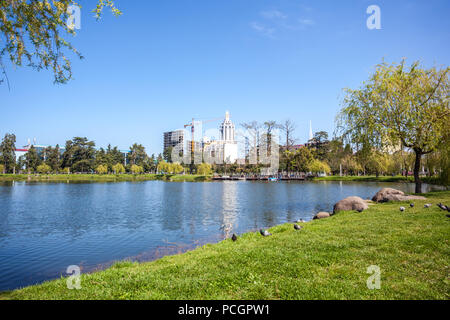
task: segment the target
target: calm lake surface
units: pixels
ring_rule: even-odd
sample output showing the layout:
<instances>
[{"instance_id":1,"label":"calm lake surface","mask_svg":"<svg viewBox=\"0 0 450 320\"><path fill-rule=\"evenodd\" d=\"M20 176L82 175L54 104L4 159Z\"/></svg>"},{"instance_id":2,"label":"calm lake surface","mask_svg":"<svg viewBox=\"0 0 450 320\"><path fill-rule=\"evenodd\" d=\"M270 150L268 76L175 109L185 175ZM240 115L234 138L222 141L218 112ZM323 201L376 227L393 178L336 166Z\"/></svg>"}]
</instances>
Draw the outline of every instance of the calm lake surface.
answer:
<instances>
[{"instance_id":1,"label":"calm lake surface","mask_svg":"<svg viewBox=\"0 0 450 320\"><path fill-rule=\"evenodd\" d=\"M219 241L230 236L233 232L237 234L300 219L310 220L318 211L331 211L334 203L348 196L354 195L370 199L381 187L392 187L408 192L414 192L414 185L401 183L347 182L237 182L182 183L155 181L141 182L99 183L32 183L22 182L0 183L0 291L14 289L66 275L66 268L71 265L79 265L84 273L109 266L115 261L126 259L145 261L191 249L200 244ZM431 186L423 185L424 191L431 190Z\"/></svg>"}]
</instances>

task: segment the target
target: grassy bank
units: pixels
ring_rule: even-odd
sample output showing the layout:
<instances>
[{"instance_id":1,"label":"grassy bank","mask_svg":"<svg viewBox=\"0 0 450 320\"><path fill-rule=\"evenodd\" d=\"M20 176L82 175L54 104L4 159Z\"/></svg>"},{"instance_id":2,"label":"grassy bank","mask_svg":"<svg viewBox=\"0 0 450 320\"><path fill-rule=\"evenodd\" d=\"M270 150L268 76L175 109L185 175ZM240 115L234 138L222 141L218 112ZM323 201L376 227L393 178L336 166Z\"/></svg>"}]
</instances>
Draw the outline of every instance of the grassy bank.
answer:
<instances>
[{"instance_id":1,"label":"grassy bank","mask_svg":"<svg viewBox=\"0 0 450 320\"><path fill-rule=\"evenodd\" d=\"M325 177L317 177L312 179L315 181L350 181L373 182L405 182L414 183L414 176L403 177L405 176L377 176L379 177L373 176L327 176ZM422 183L437 184L441 184L439 177L421 177Z\"/></svg>"},{"instance_id":2,"label":"grassy bank","mask_svg":"<svg viewBox=\"0 0 450 320\"><path fill-rule=\"evenodd\" d=\"M140 174L136 175L132 174L107 174L103 175L95 174L29 174L0 174L0 181L25 181L48 182L65 182L69 181L80 182L109 182L132 181L145 181L152 180L175 181L180 182L185 181L189 182L202 181L209 181L211 177L198 175L172 175L150 174Z\"/></svg>"},{"instance_id":3,"label":"grassy bank","mask_svg":"<svg viewBox=\"0 0 450 320\"><path fill-rule=\"evenodd\" d=\"M450 191L426 194L428 201L417 201L413 209L406 203L406 213L399 212L399 203L375 204L364 212L341 212L329 218L305 223L302 231L294 231L292 224L284 224L270 229L274 236L264 238L254 232L241 235L237 242L226 240L216 244L204 246L183 254L168 256L153 262L143 263L120 262L106 270L82 276L82 290L67 290L65 278L11 292L0 294L0 299L449 299L450 288L449 275L450 251L449 239L450 231L450 219L435 204L439 202L450 204ZM367 267L377 265L381 270L381 289L372 290L367 289ZM430 209L423 208L423 203L434 203Z\"/></svg>"}]
</instances>

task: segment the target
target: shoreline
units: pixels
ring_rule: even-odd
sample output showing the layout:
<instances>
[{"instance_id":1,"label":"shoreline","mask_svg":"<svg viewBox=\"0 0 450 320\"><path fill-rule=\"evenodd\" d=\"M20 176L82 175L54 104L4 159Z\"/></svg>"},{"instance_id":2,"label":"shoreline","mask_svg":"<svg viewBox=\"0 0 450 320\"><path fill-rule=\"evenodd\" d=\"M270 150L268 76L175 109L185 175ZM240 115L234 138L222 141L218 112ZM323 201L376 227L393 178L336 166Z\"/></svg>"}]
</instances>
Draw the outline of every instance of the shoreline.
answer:
<instances>
[{"instance_id":1,"label":"shoreline","mask_svg":"<svg viewBox=\"0 0 450 320\"><path fill-rule=\"evenodd\" d=\"M406 176L377 176L379 177L373 176L328 176L324 177L316 177L311 180L316 181L351 181L355 182L359 181L364 182L389 182L410 183L414 183L414 177L412 176L404 177ZM427 184L444 186L448 187L446 184L441 182L438 177L421 177L421 182Z\"/></svg>"},{"instance_id":2,"label":"shoreline","mask_svg":"<svg viewBox=\"0 0 450 320\"><path fill-rule=\"evenodd\" d=\"M211 175L207 176L202 175L180 174L106 174L102 175L98 174L15 174L0 174L0 182L24 181L37 182L113 182L136 181L152 181L185 182L205 182L216 181ZM308 178L302 181L338 181L361 182L386 182L409 183L414 183L414 177L410 176L407 177L401 176L327 176L325 177L318 177ZM438 177L422 177L422 183L441 186L448 188L448 186L440 181ZM247 181L245 180L234 180L237 181Z\"/></svg>"},{"instance_id":3,"label":"shoreline","mask_svg":"<svg viewBox=\"0 0 450 320\"><path fill-rule=\"evenodd\" d=\"M446 280L448 263L450 224L445 212L435 205L440 202L450 204L450 191L426 193L427 200L415 201L416 206L401 214L398 209L402 202L375 204L362 213L352 212L340 212L329 218L304 222L302 231L295 231L290 223L275 226L269 229L273 236L261 237L258 232L249 232L239 235L236 243L228 239L216 243L203 245L184 253L166 256L150 262L138 263L127 261L118 262L108 269L81 275L82 290L67 290L65 278L53 280L21 289L0 293L0 299L232 299L436 299L449 299L450 286ZM380 290L370 290L366 288L367 267L371 265L379 265L382 271L382 285ZM424 203L433 203L430 209L423 208Z\"/></svg>"},{"instance_id":4,"label":"shoreline","mask_svg":"<svg viewBox=\"0 0 450 320\"><path fill-rule=\"evenodd\" d=\"M175 175L169 174L165 175L161 174L106 174L104 175L96 174L20 174L12 175L14 174L0 174L0 182L24 181L37 182L113 182L136 181L160 181L183 182L202 182L211 180L211 176L197 175Z\"/></svg>"}]
</instances>

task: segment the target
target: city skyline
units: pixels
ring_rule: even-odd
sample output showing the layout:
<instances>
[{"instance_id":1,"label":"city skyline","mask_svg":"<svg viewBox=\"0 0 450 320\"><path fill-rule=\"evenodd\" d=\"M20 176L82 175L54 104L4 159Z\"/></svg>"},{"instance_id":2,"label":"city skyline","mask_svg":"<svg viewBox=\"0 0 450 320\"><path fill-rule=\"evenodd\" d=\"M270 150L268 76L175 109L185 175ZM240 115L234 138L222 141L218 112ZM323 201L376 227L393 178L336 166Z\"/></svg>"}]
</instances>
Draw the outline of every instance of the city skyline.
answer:
<instances>
[{"instance_id":1,"label":"city skyline","mask_svg":"<svg viewBox=\"0 0 450 320\"><path fill-rule=\"evenodd\" d=\"M220 2L200 1L190 4L175 1L170 3L116 2L124 14L116 19L106 12L98 24L90 13L92 4L82 0L82 26L72 42L86 58L82 60L73 59L74 80L64 85L53 85L51 71L36 72L27 67L15 68L5 61L10 88L4 83L0 87L0 134L13 133L17 136L17 146L25 145L28 138L50 145L61 144L75 136L87 137L102 148L109 144L125 149L135 142L143 144L149 154L162 152L161 132L180 128L192 118L215 118L229 108L236 125L252 120L263 122L269 120L280 122L291 118L297 125L296 136L302 144L308 139L309 121L312 120L314 132L325 130L332 135L344 88L357 88L383 59L389 62L398 62L405 56L409 62L420 60L427 66L450 64L450 52L448 43L450 22L445 15L450 7L448 1L436 1L431 4L407 1L376 1L381 10L381 30L369 30L366 25L367 9L372 3L368 1L337 2L287 1L234 1Z\"/></svg>"},{"instance_id":2,"label":"city skyline","mask_svg":"<svg viewBox=\"0 0 450 320\"><path fill-rule=\"evenodd\" d=\"M180 128L163 132L163 147L159 152L147 153L150 155L152 154L156 156L160 154L162 155L167 147L175 147L178 143L189 142L191 141L191 132L185 128ZM230 119L231 115L227 110L222 124L218 118L213 120L220 123L216 127L218 128L206 128L206 135L203 129L203 123L201 126L202 131L200 135L195 135L194 141L197 143L205 143L205 139L207 139L206 143L228 140L224 138L225 133L222 132L221 126ZM42 149L48 147L54 148L58 145L60 150L64 150L65 142L75 137L73 137L61 143L57 143L53 145L43 143L35 137L33 139L27 138L27 144L20 144L20 142L16 140L16 159L26 153L31 146ZM112 147L118 147L114 143L110 143L105 146L95 144L95 150L106 149L109 145ZM309 135L306 143L312 139L312 123L310 120L309 125ZM117 148L124 154L130 152L129 148ZM208 134L218 134L219 138L217 140L215 136L208 136ZM234 138L234 124L232 121L233 129L233 137L232 141L237 141ZM303 145L296 141L295 145ZM238 155L243 155L243 149ZM280 139L280 145L282 145L282 139ZM134 142L135 143L142 144L138 141ZM202 123L200 119L197 123ZM239 132L243 132L238 129ZM181 141L179 138L181 135ZM90 140L89 137L85 137ZM186 146L182 147L186 149Z\"/></svg>"}]
</instances>

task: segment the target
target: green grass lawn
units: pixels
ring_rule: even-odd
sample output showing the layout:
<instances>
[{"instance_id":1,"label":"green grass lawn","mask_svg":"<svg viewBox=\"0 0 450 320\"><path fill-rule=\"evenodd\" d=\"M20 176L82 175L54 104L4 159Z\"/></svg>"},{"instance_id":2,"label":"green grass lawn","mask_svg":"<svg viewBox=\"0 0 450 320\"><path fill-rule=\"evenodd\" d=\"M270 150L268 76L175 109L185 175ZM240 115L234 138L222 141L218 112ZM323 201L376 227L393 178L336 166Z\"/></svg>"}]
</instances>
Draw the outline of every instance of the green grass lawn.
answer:
<instances>
[{"instance_id":1,"label":"green grass lawn","mask_svg":"<svg viewBox=\"0 0 450 320\"><path fill-rule=\"evenodd\" d=\"M14 174L0 174L0 181L24 181L47 182L64 182L68 181L81 182L109 182L132 181L162 180L167 181L175 181L180 182L184 181L189 182L202 181L206 181L210 180L210 177L198 175L192 175L188 174L184 175L173 175L151 174L140 174L136 175L132 174L107 174L103 175L95 174L21 174L12 175Z\"/></svg>"},{"instance_id":2,"label":"green grass lawn","mask_svg":"<svg viewBox=\"0 0 450 320\"><path fill-rule=\"evenodd\" d=\"M426 194L428 201L415 201L415 208L410 208L408 203L389 203L372 205L364 212L341 212L329 218L304 223L304 230L295 231L291 223L270 228L273 236L264 238L256 232L241 235L236 243L229 239L216 244L205 245L192 251L146 263L120 262L106 270L82 276L81 290L67 290L65 278L14 291L0 294L0 299L449 299L450 289L449 271L450 255L450 219L435 204L441 202L450 205L450 191ZM377 265L381 270L381 288L372 290L367 289L367 267ZM433 203L430 209L423 208L424 203ZM398 210L401 205L407 208L403 213Z\"/></svg>"}]
</instances>

